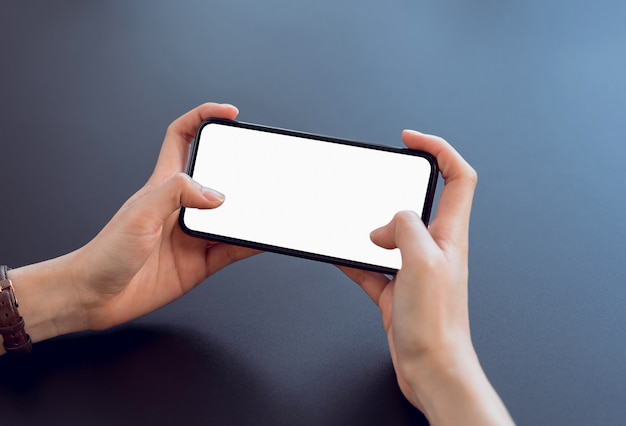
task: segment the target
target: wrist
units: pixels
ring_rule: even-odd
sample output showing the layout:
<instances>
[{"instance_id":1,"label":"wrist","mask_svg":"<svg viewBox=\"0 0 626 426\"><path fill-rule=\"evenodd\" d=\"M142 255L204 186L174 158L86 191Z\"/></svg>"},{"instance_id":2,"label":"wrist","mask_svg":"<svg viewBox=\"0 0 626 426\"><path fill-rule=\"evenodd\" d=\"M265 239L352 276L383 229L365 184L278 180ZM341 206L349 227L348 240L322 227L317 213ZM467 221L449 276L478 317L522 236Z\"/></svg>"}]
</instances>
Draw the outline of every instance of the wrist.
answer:
<instances>
[{"instance_id":1,"label":"wrist","mask_svg":"<svg viewBox=\"0 0 626 426\"><path fill-rule=\"evenodd\" d=\"M477 357L470 341L469 344L455 345L430 349L410 357L405 357L400 365L399 370L406 380L410 393L409 398L413 404L417 403L419 407L424 409L437 400L435 393L440 389L448 389L452 386L457 388L458 384L469 380L468 375L476 369Z\"/></svg>"},{"instance_id":2,"label":"wrist","mask_svg":"<svg viewBox=\"0 0 626 426\"><path fill-rule=\"evenodd\" d=\"M434 353L426 360L422 360L420 365L415 365L413 371L420 373L413 374L408 381L411 396L409 399L421 409L432 424L512 424L512 421L504 405L490 383L481 366L473 346L470 342L459 345L453 349L449 348L439 353Z\"/></svg>"},{"instance_id":3,"label":"wrist","mask_svg":"<svg viewBox=\"0 0 626 426\"><path fill-rule=\"evenodd\" d=\"M19 303L19 312L24 320L26 331L30 336L33 343L69 333L86 329L86 324L73 277L72 267L74 255L71 253L62 257L10 270L8 275L13 284L15 295ZM5 351L0 347L1 354Z\"/></svg>"}]
</instances>

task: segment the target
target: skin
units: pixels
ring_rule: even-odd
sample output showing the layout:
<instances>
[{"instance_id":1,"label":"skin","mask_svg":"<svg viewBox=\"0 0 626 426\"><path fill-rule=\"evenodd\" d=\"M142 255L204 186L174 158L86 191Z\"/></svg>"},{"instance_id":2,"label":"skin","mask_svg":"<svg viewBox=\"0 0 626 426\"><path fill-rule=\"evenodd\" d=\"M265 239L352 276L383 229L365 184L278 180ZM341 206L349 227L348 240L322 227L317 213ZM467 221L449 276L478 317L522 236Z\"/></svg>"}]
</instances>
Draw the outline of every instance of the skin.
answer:
<instances>
[{"instance_id":1,"label":"skin","mask_svg":"<svg viewBox=\"0 0 626 426\"><path fill-rule=\"evenodd\" d=\"M437 213L428 229L413 211L398 212L388 225L372 231L371 238L374 243L387 249L400 248L403 266L392 280L382 274L347 268L340 268L362 288L380 309L399 386L407 399L424 413L432 424L513 424L509 414L481 368L471 340L468 306L468 271L469 221L474 191L477 183L477 174L467 162L442 138L413 131L404 131L401 138L407 147L428 152L435 156L445 183L439 202Z\"/></svg>"},{"instance_id":2,"label":"skin","mask_svg":"<svg viewBox=\"0 0 626 426\"><path fill-rule=\"evenodd\" d=\"M239 112L234 106L206 103L180 117L168 127L155 169L146 184L126 202L96 237L82 248L59 258L11 270L10 274L20 305L20 311L27 325L27 331L34 342L77 331L105 329L134 319L153 311L184 295L213 273L228 265L259 252L251 249L204 241L186 236L177 224L178 212L181 206L200 208L216 208L223 202L224 196L218 192L202 186L183 173L187 162L190 145L201 122L211 117L234 119Z\"/></svg>"},{"instance_id":3,"label":"skin","mask_svg":"<svg viewBox=\"0 0 626 426\"><path fill-rule=\"evenodd\" d=\"M183 173L187 163L190 145L201 122L209 118L235 119L239 111L231 105L208 103L195 108L172 123L168 128L155 169L145 185L127 201L94 239L76 251L55 259L11 270L9 276L13 283L27 331L35 342L78 331L104 329L138 318L179 298L217 271L230 264L259 252L255 250L192 238L184 234L176 222L180 206L207 209L220 207L225 197L215 190L203 187ZM436 216L428 230L414 212L400 212L387 225L372 232L371 239L384 248L399 248L402 255L402 268L392 280L385 275L342 267L343 271L360 286L379 307L399 385L406 398L424 413L432 424L512 424L510 416L482 370L471 341L468 308L468 231L472 199L477 180L476 173L448 143L439 137L404 130L402 137L407 147L427 151L436 157L445 182Z\"/></svg>"}]
</instances>

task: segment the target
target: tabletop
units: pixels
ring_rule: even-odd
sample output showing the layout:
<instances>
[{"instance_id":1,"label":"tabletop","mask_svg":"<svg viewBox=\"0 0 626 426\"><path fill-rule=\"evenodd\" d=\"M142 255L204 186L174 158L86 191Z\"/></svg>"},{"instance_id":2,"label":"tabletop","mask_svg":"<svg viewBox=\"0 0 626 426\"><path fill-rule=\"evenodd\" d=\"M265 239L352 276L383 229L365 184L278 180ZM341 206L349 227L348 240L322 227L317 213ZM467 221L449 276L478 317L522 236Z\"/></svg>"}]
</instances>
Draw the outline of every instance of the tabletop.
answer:
<instances>
[{"instance_id":1,"label":"tabletop","mask_svg":"<svg viewBox=\"0 0 626 426\"><path fill-rule=\"evenodd\" d=\"M65 254L87 243L151 174L168 123L204 101L230 102L240 108L240 120L398 147L402 128L412 128L446 137L479 173L470 229L470 313L474 344L488 376L518 424L624 424L626 420L626 229L625 212L626 152L626 3L617 0L589 2L423 0L294 2L282 0L85 2L61 1L2 2L0 6L0 185L2 192L0 261L15 267ZM102 332L86 332L37 343L29 361L0 360L0 412L2 424L263 424L426 424L424 417L404 399L396 384L379 312L361 290L331 265L266 252L226 268L181 299L136 321Z\"/></svg>"}]
</instances>

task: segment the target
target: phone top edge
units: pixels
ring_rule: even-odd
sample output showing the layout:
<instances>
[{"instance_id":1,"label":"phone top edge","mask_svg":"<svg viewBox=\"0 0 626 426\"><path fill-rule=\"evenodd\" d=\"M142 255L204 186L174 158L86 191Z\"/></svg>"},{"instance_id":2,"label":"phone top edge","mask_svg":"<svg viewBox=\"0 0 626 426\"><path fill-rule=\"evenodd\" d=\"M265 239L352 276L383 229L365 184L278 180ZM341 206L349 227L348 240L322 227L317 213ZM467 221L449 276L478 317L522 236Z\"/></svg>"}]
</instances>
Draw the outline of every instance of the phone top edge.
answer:
<instances>
[{"instance_id":1,"label":"phone top edge","mask_svg":"<svg viewBox=\"0 0 626 426\"><path fill-rule=\"evenodd\" d=\"M412 149L404 147L399 147L368 142L357 141L351 139L334 137L322 134L304 132L278 127L274 127L241 121L215 118L211 118L202 122L198 130L195 140L198 140L202 130L206 125L213 124L220 124L229 126L280 134L314 140L336 143L353 146L370 149L376 149L391 152L395 152L422 157L428 160L436 169L437 163L435 157L431 154L425 151Z\"/></svg>"}]
</instances>

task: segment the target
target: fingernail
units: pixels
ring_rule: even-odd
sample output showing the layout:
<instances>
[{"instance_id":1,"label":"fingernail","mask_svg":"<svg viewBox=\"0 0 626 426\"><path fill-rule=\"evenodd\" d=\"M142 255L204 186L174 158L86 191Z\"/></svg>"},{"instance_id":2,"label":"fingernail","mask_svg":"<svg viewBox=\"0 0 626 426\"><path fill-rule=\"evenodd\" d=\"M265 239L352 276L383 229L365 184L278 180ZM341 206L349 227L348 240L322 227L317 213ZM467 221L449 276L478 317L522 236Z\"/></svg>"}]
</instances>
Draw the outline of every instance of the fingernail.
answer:
<instances>
[{"instance_id":1,"label":"fingernail","mask_svg":"<svg viewBox=\"0 0 626 426\"><path fill-rule=\"evenodd\" d=\"M229 107L235 109L239 114L239 109L235 106L229 103L222 103L222 106Z\"/></svg>"},{"instance_id":2,"label":"fingernail","mask_svg":"<svg viewBox=\"0 0 626 426\"><path fill-rule=\"evenodd\" d=\"M380 228L377 228L370 232L370 236L373 236L378 233L384 228L382 227L378 227Z\"/></svg>"},{"instance_id":3,"label":"fingernail","mask_svg":"<svg viewBox=\"0 0 626 426\"><path fill-rule=\"evenodd\" d=\"M423 133L416 130L410 129L404 129L404 133L405 132L416 135L423 135Z\"/></svg>"},{"instance_id":4,"label":"fingernail","mask_svg":"<svg viewBox=\"0 0 626 426\"><path fill-rule=\"evenodd\" d=\"M202 189L202 193L205 198L211 201L216 201L223 202L225 199L225 195L211 188L205 187L203 185Z\"/></svg>"}]
</instances>

